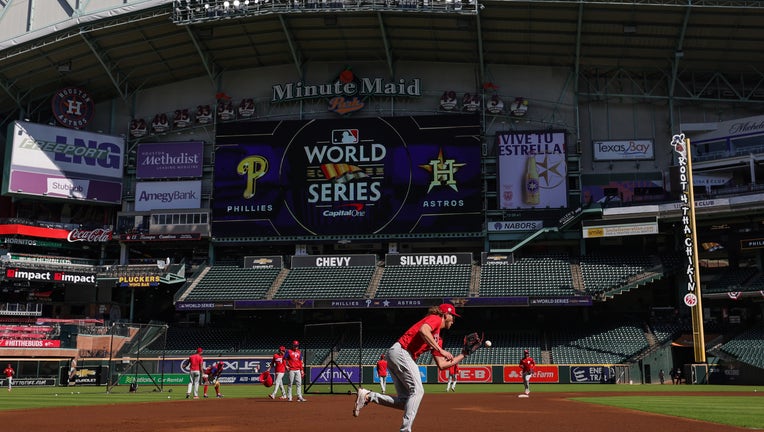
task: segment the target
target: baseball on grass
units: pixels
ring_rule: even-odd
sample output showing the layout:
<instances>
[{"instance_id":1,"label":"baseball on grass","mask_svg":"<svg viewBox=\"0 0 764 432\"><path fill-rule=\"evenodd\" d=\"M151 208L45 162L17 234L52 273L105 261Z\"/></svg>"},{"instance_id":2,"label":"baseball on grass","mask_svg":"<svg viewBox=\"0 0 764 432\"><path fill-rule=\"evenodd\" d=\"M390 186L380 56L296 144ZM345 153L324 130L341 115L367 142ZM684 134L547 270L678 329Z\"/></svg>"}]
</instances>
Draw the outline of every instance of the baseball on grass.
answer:
<instances>
[{"instance_id":1,"label":"baseball on grass","mask_svg":"<svg viewBox=\"0 0 764 432\"><path fill-rule=\"evenodd\" d=\"M490 347L492 346L492 342L490 340L486 340L484 343L486 347Z\"/></svg>"}]
</instances>

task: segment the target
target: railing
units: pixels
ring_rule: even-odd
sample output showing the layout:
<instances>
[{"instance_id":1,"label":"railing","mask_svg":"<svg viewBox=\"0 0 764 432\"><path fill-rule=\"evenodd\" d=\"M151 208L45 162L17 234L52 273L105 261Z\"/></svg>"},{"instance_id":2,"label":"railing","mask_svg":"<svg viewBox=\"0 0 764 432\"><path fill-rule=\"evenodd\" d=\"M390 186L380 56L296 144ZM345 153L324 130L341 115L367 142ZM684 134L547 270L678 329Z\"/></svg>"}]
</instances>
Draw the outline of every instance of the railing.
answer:
<instances>
[{"instance_id":1,"label":"railing","mask_svg":"<svg viewBox=\"0 0 764 432\"><path fill-rule=\"evenodd\" d=\"M43 305L39 303L0 303L0 316L42 316L42 311Z\"/></svg>"},{"instance_id":2,"label":"railing","mask_svg":"<svg viewBox=\"0 0 764 432\"><path fill-rule=\"evenodd\" d=\"M341 12L374 11L470 14L475 15L483 7L475 0L451 0L447 1L417 0L277 0L213 0L209 1L193 0L175 0L172 17L175 24L193 24L207 21L247 17L273 14L323 12Z\"/></svg>"}]
</instances>

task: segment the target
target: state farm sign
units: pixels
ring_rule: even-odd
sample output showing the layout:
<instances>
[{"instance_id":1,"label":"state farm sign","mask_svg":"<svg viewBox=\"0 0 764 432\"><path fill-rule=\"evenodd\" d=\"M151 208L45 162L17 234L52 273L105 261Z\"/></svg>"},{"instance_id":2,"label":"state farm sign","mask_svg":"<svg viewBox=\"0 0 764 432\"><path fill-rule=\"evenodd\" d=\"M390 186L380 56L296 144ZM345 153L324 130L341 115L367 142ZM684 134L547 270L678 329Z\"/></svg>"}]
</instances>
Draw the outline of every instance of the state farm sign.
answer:
<instances>
[{"instance_id":1,"label":"state farm sign","mask_svg":"<svg viewBox=\"0 0 764 432\"><path fill-rule=\"evenodd\" d=\"M558 366L544 365L537 365L534 370L531 380L531 382L546 383L559 383L559 370ZM521 368L518 366L505 366L503 372L504 383L522 383Z\"/></svg>"},{"instance_id":2,"label":"state farm sign","mask_svg":"<svg viewBox=\"0 0 764 432\"><path fill-rule=\"evenodd\" d=\"M70 242L84 241L89 242L106 242L111 240L113 232L111 229L106 229L98 228L100 229L89 230L85 230L75 229L70 231L66 239Z\"/></svg>"},{"instance_id":3,"label":"state farm sign","mask_svg":"<svg viewBox=\"0 0 764 432\"><path fill-rule=\"evenodd\" d=\"M458 375L458 382L473 383L490 383L493 379L491 366L459 366ZM448 375L447 370L439 370L438 377L439 382L444 383L448 381Z\"/></svg>"}]
</instances>

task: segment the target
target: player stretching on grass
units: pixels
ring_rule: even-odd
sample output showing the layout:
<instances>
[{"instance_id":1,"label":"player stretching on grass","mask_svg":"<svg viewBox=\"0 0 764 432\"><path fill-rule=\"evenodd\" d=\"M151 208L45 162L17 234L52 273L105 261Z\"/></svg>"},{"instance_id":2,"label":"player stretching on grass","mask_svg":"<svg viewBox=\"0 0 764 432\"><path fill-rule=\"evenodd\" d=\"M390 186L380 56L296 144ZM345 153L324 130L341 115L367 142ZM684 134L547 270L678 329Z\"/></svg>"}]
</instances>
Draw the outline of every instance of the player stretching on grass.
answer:
<instances>
[{"instance_id":1,"label":"player stretching on grass","mask_svg":"<svg viewBox=\"0 0 764 432\"><path fill-rule=\"evenodd\" d=\"M529 350L524 350L524 356L519 365L521 369L521 373L524 385L524 392L527 396L530 392L529 383L534 371L535 365L535 361L530 355Z\"/></svg>"},{"instance_id":2,"label":"player stretching on grass","mask_svg":"<svg viewBox=\"0 0 764 432\"><path fill-rule=\"evenodd\" d=\"M202 377L204 385L203 390L203 397L208 399L208 387L210 383L213 383L217 398L221 398L224 396L221 394L219 378L222 374L224 366L223 360L205 369L204 373Z\"/></svg>"},{"instance_id":3,"label":"player stretching on grass","mask_svg":"<svg viewBox=\"0 0 764 432\"><path fill-rule=\"evenodd\" d=\"M443 304L429 308L425 317L409 328L387 352L388 370L392 376L397 395L394 397L360 388L354 406L353 415L357 417L361 409L370 402L404 411L400 432L410 432L424 394L424 390L416 360L420 355L429 350L432 354L440 370L444 370L456 364L479 347L479 343L468 348L466 342L461 354L455 356L443 349L440 343L440 330L451 328L454 322L454 317L459 317L452 304Z\"/></svg>"},{"instance_id":4,"label":"player stretching on grass","mask_svg":"<svg viewBox=\"0 0 764 432\"><path fill-rule=\"evenodd\" d=\"M275 375L273 392L268 397L274 400L280 387L282 395L279 399L287 399L286 393L283 380L286 370L286 365L284 360L284 356L286 349L284 346L280 346L278 351L273 356L271 366L274 370Z\"/></svg>"}]
</instances>

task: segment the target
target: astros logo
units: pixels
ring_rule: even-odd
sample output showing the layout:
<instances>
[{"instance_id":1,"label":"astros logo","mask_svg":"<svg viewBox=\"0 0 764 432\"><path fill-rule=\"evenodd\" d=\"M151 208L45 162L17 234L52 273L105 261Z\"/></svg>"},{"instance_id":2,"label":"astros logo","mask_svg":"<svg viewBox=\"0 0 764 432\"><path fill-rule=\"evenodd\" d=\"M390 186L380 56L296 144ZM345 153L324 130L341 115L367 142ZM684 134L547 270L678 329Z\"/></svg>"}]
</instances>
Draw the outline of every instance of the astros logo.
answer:
<instances>
[{"instance_id":1,"label":"astros logo","mask_svg":"<svg viewBox=\"0 0 764 432\"><path fill-rule=\"evenodd\" d=\"M57 91L52 98L51 102L53 114L58 122L65 127L75 129L81 129L86 127L93 118L95 105L93 99L85 90L74 87L68 87Z\"/></svg>"}]
</instances>

